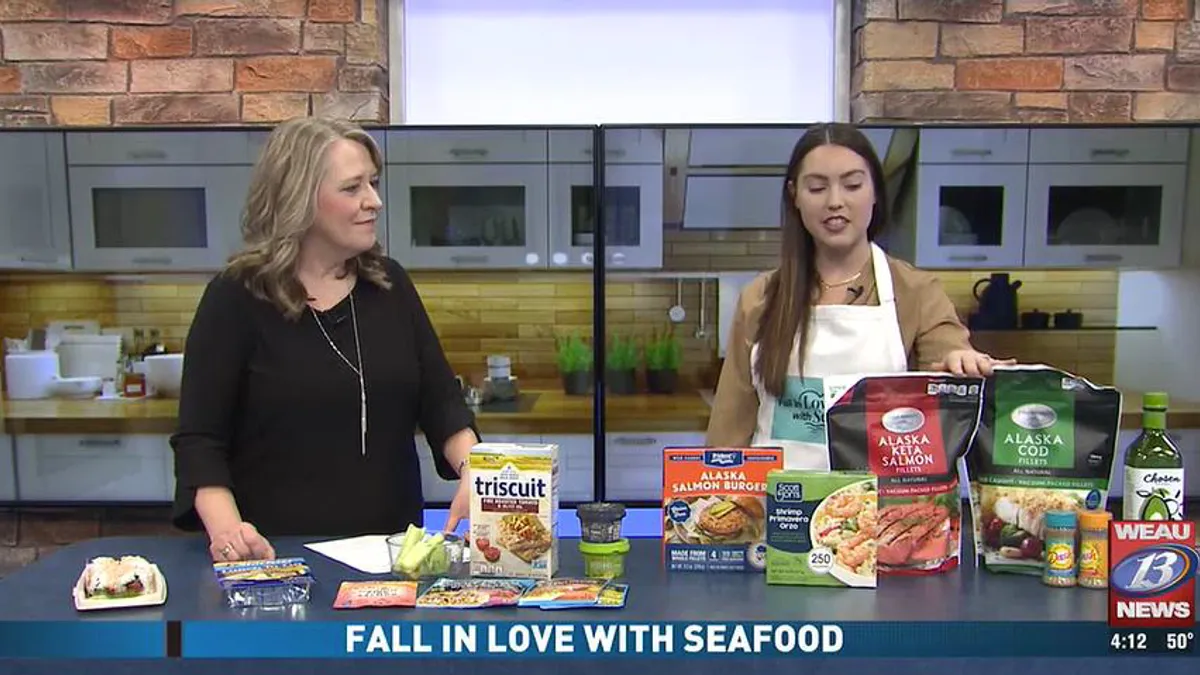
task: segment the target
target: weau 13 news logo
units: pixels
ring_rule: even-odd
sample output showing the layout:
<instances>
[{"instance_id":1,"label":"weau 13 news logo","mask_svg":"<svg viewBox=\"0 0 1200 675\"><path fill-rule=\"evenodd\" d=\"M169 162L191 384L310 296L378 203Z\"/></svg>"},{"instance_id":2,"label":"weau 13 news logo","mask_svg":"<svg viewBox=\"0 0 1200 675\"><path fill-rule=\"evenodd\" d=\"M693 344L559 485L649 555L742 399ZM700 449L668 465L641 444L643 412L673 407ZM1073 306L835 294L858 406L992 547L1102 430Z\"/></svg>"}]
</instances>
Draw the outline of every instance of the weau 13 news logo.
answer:
<instances>
[{"instance_id":1,"label":"weau 13 news logo","mask_svg":"<svg viewBox=\"0 0 1200 675\"><path fill-rule=\"evenodd\" d=\"M1111 627L1130 628L1187 628L1195 625L1195 589L1197 568L1200 560L1195 547L1195 527L1192 521L1115 521L1110 524L1109 536L1110 552L1109 617L1108 622Z\"/></svg>"}]
</instances>

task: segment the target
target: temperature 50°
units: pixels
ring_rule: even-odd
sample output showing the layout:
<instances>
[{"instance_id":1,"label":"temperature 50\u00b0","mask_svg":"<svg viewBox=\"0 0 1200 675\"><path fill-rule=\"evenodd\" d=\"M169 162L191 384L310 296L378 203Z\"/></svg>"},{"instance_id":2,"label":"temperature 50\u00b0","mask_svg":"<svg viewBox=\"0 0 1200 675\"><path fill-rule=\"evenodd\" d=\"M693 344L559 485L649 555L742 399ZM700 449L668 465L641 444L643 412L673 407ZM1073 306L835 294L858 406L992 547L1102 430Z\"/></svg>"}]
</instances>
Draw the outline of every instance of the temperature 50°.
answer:
<instances>
[{"instance_id":1,"label":"temperature 50\u00b0","mask_svg":"<svg viewBox=\"0 0 1200 675\"><path fill-rule=\"evenodd\" d=\"M1166 636L1166 646L1169 651L1189 651L1195 637L1193 632L1169 632Z\"/></svg>"}]
</instances>

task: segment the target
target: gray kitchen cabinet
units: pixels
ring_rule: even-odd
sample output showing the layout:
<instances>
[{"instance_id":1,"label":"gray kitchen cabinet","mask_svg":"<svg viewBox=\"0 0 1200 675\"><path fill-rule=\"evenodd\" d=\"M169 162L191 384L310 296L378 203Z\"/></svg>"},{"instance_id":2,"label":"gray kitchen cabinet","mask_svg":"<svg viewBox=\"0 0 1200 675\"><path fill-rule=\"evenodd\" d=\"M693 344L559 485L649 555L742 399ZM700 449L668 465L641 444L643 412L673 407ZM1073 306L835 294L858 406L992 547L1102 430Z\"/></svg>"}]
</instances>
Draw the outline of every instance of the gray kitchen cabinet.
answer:
<instances>
[{"instance_id":1,"label":"gray kitchen cabinet","mask_svg":"<svg viewBox=\"0 0 1200 675\"><path fill-rule=\"evenodd\" d=\"M1188 129L1158 128L1128 129L1035 129L1031 131L1031 160L1028 176L1024 266L1029 267L1087 267L1168 268L1180 266L1188 179Z\"/></svg>"},{"instance_id":2,"label":"gray kitchen cabinet","mask_svg":"<svg viewBox=\"0 0 1200 675\"><path fill-rule=\"evenodd\" d=\"M560 503L573 502L579 503L592 501L594 497L594 437L590 434L558 434L554 435L542 435L541 443L553 443L559 445L559 493Z\"/></svg>"},{"instance_id":3,"label":"gray kitchen cabinet","mask_svg":"<svg viewBox=\"0 0 1200 675\"><path fill-rule=\"evenodd\" d=\"M68 270L72 265L69 212L67 205L67 177L65 164L63 134L55 132L0 131L0 269Z\"/></svg>"},{"instance_id":4,"label":"gray kitchen cabinet","mask_svg":"<svg viewBox=\"0 0 1200 675\"><path fill-rule=\"evenodd\" d=\"M451 502L459 485L459 480L447 480L440 477L437 473L429 444L424 435L420 433L416 438L416 446L421 469L421 478L423 495L426 502ZM487 434L486 439L490 442L534 443L541 443L541 435L497 435Z\"/></svg>"},{"instance_id":5,"label":"gray kitchen cabinet","mask_svg":"<svg viewBox=\"0 0 1200 675\"><path fill-rule=\"evenodd\" d=\"M667 447L704 447L706 435L702 432L665 432L640 434L614 434L606 436L606 448L605 457L606 471L605 500L616 501L644 501L661 502L663 490L663 449Z\"/></svg>"},{"instance_id":6,"label":"gray kitchen cabinet","mask_svg":"<svg viewBox=\"0 0 1200 675\"><path fill-rule=\"evenodd\" d=\"M923 267L936 268L1169 268L1180 266L1188 169L1189 133L1186 129L1142 128L1102 129L920 129L914 198L901 199L888 251Z\"/></svg>"},{"instance_id":7,"label":"gray kitchen cabinet","mask_svg":"<svg viewBox=\"0 0 1200 675\"><path fill-rule=\"evenodd\" d=\"M17 500L16 472L14 467L13 440L12 436L5 434L0 434L0 502L9 502Z\"/></svg>"},{"instance_id":8,"label":"gray kitchen cabinet","mask_svg":"<svg viewBox=\"0 0 1200 675\"><path fill-rule=\"evenodd\" d=\"M484 434L485 442L508 443L557 443L559 447L559 503L591 501L593 491L593 444L592 435ZM445 480L437 475L428 443L423 435L417 435L417 450L420 461L424 499L428 502L451 502L460 482L456 480Z\"/></svg>"},{"instance_id":9,"label":"gray kitchen cabinet","mask_svg":"<svg viewBox=\"0 0 1200 675\"><path fill-rule=\"evenodd\" d=\"M168 502L174 497L173 457L168 435L122 435L35 434L14 436L17 471L18 498L22 501L94 502L115 501Z\"/></svg>"}]
</instances>

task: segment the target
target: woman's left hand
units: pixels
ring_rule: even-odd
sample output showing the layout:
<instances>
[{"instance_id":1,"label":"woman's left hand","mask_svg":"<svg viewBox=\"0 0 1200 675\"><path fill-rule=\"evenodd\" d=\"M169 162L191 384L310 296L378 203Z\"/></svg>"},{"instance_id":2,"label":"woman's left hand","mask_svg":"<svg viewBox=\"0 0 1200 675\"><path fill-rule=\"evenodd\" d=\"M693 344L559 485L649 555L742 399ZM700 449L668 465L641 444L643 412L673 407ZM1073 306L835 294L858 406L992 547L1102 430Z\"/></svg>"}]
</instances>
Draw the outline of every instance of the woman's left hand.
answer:
<instances>
[{"instance_id":1,"label":"woman's left hand","mask_svg":"<svg viewBox=\"0 0 1200 675\"><path fill-rule=\"evenodd\" d=\"M972 350L955 350L948 353L942 361L934 365L935 370L948 372L954 375L962 375L980 377L986 377L992 375L994 366L1003 365L1012 365L1016 363L1015 359L998 360L986 354Z\"/></svg>"},{"instance_id":2,"label":"woman's left hand","mask_svg":"<svg viewBox=\"0 0 1200 675\"><path fill-rule=\"evenodd\" d=\"M469 518L470 504L470 474L469 469L464 469L460 477L459 485L451 502L444 531L454 533L460 522Z\"/></svg>"}]
</instances>

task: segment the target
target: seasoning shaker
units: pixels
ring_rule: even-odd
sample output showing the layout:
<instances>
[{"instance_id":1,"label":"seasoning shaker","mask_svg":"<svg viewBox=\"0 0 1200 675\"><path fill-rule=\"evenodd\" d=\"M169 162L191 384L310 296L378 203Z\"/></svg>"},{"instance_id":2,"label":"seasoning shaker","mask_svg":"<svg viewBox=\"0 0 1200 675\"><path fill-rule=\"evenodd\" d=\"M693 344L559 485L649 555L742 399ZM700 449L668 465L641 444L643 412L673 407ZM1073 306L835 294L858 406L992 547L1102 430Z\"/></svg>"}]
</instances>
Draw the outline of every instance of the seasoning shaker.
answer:
<instances>
[{"instance_id":1,"label":"seasoning shaker","mask_svg":"<svg viewBox=\"0 0 1200 675\"><path fill-rule=\"evenodd\" d=\"M1044 553L1043 582L1047 585L1057 587L1068 587L1075 586L1077 582L1076 569L1076 545L1077 515L1075 510L1054 510L1045 512L1044 519L1045 538Z\"/></svg>"},{"instance_id":2,"label":"seasoning shaker","mask_svg":"<svg viewBox=\"0 0 1200 675\"><path fill-rule=\"evenodd\" d=\"M1106 589L1109 584L1108 570L1109 562L1108 532L1112 514L1103 510L1091 510L1079 512L1079 559L1078 586L1095 589Z\"/></svg>"},{"instance_id":3,"label":"seasoning shaker","mask_svg":"<svg viewBox=\"0 0 1200 675\"><path fill-rule=\"evenodd\" d=\"M613 543L619 541L621 537L622 523L626 510L624 504L601 502L592 502L578 505L576 509L577 516L580 520L582 541L590 543L603 544Z\"/></svg>"}]
</instances>

